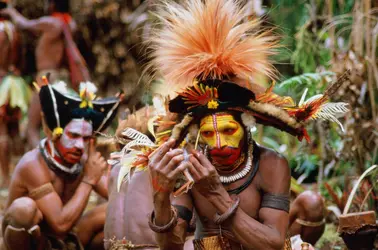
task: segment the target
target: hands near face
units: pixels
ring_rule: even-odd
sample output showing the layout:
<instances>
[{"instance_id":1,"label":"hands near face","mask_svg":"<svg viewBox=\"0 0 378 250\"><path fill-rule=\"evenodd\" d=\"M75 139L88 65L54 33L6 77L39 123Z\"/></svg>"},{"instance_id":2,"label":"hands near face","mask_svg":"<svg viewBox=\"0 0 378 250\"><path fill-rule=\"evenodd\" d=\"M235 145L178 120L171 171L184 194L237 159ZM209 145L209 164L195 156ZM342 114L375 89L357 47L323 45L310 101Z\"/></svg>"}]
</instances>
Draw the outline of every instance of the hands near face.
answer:
<instances>
[{"instance_id":1,"label":"hands near face","mask_svg":"<svg viewBox=\"0 0 378 250\"><path fill-rule=\"evenodd\" d=\"M208 197L220 193L218 192L224 189L221 183L219 175L215 168L209 160L203 153L193 150L189 160L191 162L191 166L189 170L195 182L194 186L204 197Z\"/></svg>"},{"instance_id":2,"label":"hands near face","mask_svg":"<svg viewBox=\"0 0 378 250\"><path fill-rule=\"evenodd\" d=\"M152 184L155 192L160 193L164 196L169 196L173 190L178 177L187 167L195 182L194 186L202 195L206 197L218 192L220 187L222 187L219 176L215 168L206 157L206 156L197 151L193 150L192 153L185 162L183 149L170 149L175 145L175 140L170 140L157 149L150 161L149 166Z\"/></svg>"},{"instance_id":3,"label":"hands near face","mask_svg":"<svg viewBox=\"0 0 378 250\"><path fill-rule=\"evenodd\" d=\"M149 167L152 184L155 194L162 195L166 197L170 195L174 188L176 181L178 177L185 169L189 167L190 163L184 160L183 149L171 149L175 144L175 140L171 139L155 151L149 162Z\"/></svg>"},{"instance_id":4,"label":"hands near face","mask_svg":"<svg viewBox=\"0 0 378 250\"><path fill-rule=\"evenodd\" d=\"M94 139L91 139L89 146L88 154L88 158L84 166L84 177L85 181L93 185L96 185L97 183L101 178L104 172L107 168L107 164L104 158L105 157L102 157L100 153L96 151L96 148Z\"/></svg>"}]
</instances>

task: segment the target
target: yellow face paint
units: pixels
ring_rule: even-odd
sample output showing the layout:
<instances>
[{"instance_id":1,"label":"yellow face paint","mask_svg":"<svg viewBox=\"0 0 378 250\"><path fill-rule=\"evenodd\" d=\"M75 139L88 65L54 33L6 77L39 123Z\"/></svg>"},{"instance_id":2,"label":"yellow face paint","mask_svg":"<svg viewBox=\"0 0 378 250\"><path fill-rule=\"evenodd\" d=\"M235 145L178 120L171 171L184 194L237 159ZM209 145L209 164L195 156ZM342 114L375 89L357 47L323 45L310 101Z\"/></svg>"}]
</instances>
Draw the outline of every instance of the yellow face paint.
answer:
<instances>
[{"instance_id":1,"label":"yellow face paint","mask_svg":"<svg viewBox=\"0 0 378 250\"><path fill-rule=\"evenodd\" d=\"M219 113L206 116L201 120L200 127L200 131L202 140L208 145L212 148L220 148L227 147L238 148L240 145L240 143L244 136L244 130L240 123L236 121L232 115L225 113Z\"/></svg>"}]
</instances>

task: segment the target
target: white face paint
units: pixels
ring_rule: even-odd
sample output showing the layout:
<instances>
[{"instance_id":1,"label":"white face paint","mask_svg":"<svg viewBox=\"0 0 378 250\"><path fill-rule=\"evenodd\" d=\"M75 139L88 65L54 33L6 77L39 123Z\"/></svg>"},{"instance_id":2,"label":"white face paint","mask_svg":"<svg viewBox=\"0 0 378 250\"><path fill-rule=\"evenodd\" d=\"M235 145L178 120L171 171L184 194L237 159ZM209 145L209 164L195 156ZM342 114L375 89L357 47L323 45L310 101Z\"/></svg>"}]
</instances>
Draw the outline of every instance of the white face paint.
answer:
<instances>
[{"instance_id":1,"label":"white face paint","mask_svg":"<svg viewBox=\"0 0 378 250\"><path fill-rule=\"evenodd\" d=\"M65 161L72 164L79 162L82 156L87 150L89 141L92 137L93 129L91 123L83 119L74 119L69 122L64 129L64 130L62 135L56 144L56 148L63 159Z\"/></svg>"}]
</instances>

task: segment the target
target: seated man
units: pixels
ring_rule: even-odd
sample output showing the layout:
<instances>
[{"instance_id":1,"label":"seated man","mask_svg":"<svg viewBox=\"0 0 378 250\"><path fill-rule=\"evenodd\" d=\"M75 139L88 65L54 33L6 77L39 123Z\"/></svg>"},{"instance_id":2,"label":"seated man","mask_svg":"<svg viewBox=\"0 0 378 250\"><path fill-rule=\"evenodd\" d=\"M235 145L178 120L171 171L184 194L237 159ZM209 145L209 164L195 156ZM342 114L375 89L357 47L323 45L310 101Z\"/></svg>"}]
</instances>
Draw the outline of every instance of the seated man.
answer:
<instances>
[{"instance_id":1,"label":"seated man","mask_svg":"<svg viewBox=\"0 0 378 250\"><path fill-rule=\"evenodd\" d=\"M230 0L192 0L183 5L165 4L157 15L161 18L162 27L160 31L156 31L151 39L153 54L152 62L168 83L177 83L186 88L169 102L169 111L181 115L181 120L172 130L171 139L158 148L151 146L152 152L144 151L147 158L152 186L154 208L149 219L149 227L155 232L160 249L182 249L185 242L189 221L193 212L197 214L197 221L194 244L194 248L203 250L260 249L292 249L288 235L289 217L290 168L285 158L272 150L258 145L252 138L251 129L255 126L255 122L277 128L298 137L309 139L305 127L306 121L320 117L325 118L326 105L330 96L340 84L332 85L325 93L303 102L296 106L291 98L283 98L271 92L272 88L262 94L255 94L249 86L251 81L256 81L261 74L271 76L274 71L268 56L272 54L277 43L272 36L256 31L257 21L245 16L241 6ZM182 179L193 186L188 193L179 192ZM328 118L333 120L335 112L326 112ZM302 221L305 217L298 216Z\"/></svg>"},{"instance_id":2,"label":"seated man","mask_svg":"<svg viewBox=\"0 0 378 250\"><path fill-rule=\"evenodd\" d=\"M101 235L105 218L105 205L95 208L92 213L80 219L87 204L92 189L102 196L107 197L106 178L103 174L107 166L105 159L96 151L94 137L95 133L106 128L115 116L119 102L119 98L111 98L100 100L93 100L94 94L91 89L90 83L84 83L80 96L70 96L64 93L62 88L58 89L47 84L40 88L39 95L48 137L40 142L39 147L25 154L16 167L11 182L2 226L3 240L2 248L10 250L17 249L69 249L83 249L82 245L87 246L97 240L99 245L103 247L103 239ZM74 230L75 225L80 235L80 240L75 236Z\"/></svg>"}]
</instances>

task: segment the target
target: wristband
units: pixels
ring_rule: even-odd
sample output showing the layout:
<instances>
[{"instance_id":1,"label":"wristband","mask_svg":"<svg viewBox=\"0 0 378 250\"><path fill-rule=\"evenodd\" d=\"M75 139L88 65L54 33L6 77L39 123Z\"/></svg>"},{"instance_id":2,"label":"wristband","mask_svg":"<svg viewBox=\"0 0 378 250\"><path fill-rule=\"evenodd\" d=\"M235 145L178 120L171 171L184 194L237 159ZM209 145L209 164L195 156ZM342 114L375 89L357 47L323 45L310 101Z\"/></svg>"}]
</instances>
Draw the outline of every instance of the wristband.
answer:
<instances>
[{"instance_id":1,"label":"wristband","mask_svg":"<svg viewBox=\"0 0 378 250\"><path fill-rule=\"evenodd\" d=\"M178 219L178 214L176 208L175 209L172 205L171 207L171 210L173 214L173 215L169 223L163 226L157 226L155 223L155 214L154 210L151 214L149 221L149 225L152 231L156 232L157 233L165 233L170 231L177 225Z\"/></svg>"},{"instance_id":2,"label":"wristband","mask_svg":"<svg viewBox=\"0 0 378 250\"><path fill-rule=\"evenodd\" d=\"M92 188L96 185L91 183L90 182L86 181L83 179L80 181L88 185L90 185Z\"/></svg>"},{"instance_id":3,"label":"wristband","mask_svg":"<svg viewBox=\"0 0 378 250\"><path fill-rule=\"evenodd\" d=\"M214 219L215 224L220 225L226 221L227 220L234 215L240 203L240 199L238 196L233 204L224 214L220 215L217 213L215 214Z\"/></svg>"}]
</instances>

